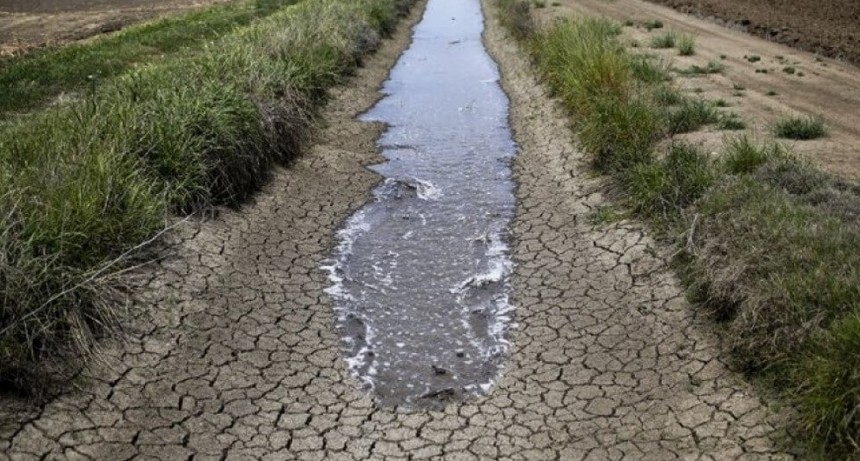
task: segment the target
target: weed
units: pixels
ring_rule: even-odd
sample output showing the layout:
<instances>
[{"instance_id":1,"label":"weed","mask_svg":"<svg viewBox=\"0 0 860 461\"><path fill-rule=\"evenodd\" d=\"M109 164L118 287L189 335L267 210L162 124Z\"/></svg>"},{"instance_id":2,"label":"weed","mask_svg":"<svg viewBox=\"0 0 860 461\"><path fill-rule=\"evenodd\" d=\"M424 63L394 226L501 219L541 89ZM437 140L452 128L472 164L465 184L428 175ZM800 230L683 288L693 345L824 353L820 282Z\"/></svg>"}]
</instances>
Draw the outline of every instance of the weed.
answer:
<instances>
[{"instance_id":1,"label":"weed","mask_svg":"<svg viewBox=\"0 0 860 461\"><path fill-rule=\"evenodd\" d=\"M670 135L691 132L706 124L718 122L718 114L713 105L702 99L685 101L681 106L673 110L668 111L667 117L668 129Z\"/></svg>"},{"instance_id":2,"label":"weed","mask_svg":"<svg viewBox=\"0 0 860 461\"><path fill-rule=\"evenodd\" d=\"M607 225L619 221L624 218L624 214L619 212L614 207L608 206L599 207L589 215L589 221L595 225Z\"/></svg>"},{"instance_id":3,"label":"weed","mask_svg":"<svg viewBox=\"0 0 860 461\"><path fill-rule=\"evenodd\" d=\"M692 204L708 190L716 176L709 158L695 147L679 143L673 147L663 160L638 165L631 169L625 182L630 192L632 204L637 212L669 222L677 218L680 211Z\"/></svg>"},{"instance_id":4,"label":"weed","mask_svg":"<svg viewBox=\"0 0 860 461\"><path fill-rule=\"evenodd\" d=\"M685 69L677 71L683 75L704 75L722 73L725 67L722 63L715 61L711 61L704 67L697 65L692 65Z\"/></svg>"},{"instance_id":5,"label":"weed","mask_svg":"<svg viewBox=\"0 0 860 461\"><path fill-rule=\"evenodd\" d=\"M662 59L646 55L630 55L628 65L633 77L640 82L649 83L657 83L669 81L672 79L668 63Z\"/></svg>"},{"instance_id":6,"label":"weed","mask_svg":"<svg viewBox=\"0 0 860 461\"><path fill-rule=\"evenodd\" d=\"M631 19L627 19L623 23L625 27L631 27L635 26L635 22Z\"/></svg>"},{"instance_id":7,"label":"weed","mask_svg":"<svg viewBox=\"0 0 860 461\"><path fill-rule=\"evenodd\" d=\"M678 43L677 44L680 56L691 56L695 54L695 37L691 35L686 34L682 34L678 39Z\"/></svg>"},{"instance_id":8,"label":"weed","mask_svg":"<svg viewBox=\"0 0 860 461\"><path fill-rule=\"evenodd\" d=\"M810 345L799 364L793 370L794 380L802 384L793 393L793 398L801 413L800 423L805 432L812 435L811 446L822 455L831 457L838 453L854 453L860 445L860 374L860 356L857 352L860 348L860 310L855 306L853 311L837 321L826 331L820 332L810 339Z\"/></svg>"},{"instance_id":9,"label":"weed","mask_svg":"<svg viewBox=\"0 0 860 461\"><path fill-rule=\"evenodd\" d=\"M770 89L772 90L768 90L766 94L768 96L775 96L779 94L774 90Z\"/></svg>"},{"instance_id":10,"label":"weed","mask_svg":"<svg viewBox=\"0 0 860 461\"><path fill-rule=\"evenodd\" d=\"M751 63L755 63L761 61L761 57L757 55L751 55L749 56L744 56L744 57L747 61Z\"/></svg>"},{"instance_id":11,"label":"weed","mask_svg":"<svg viewBox=\"0 0 860 461\"><path fill-rule=\"evenodd\" d=\"M730 103L725 100L721 98L712 101L712 103L715 107L724 108L729 107L732 105Z\"/></svg>"},{"instance_id":12,"label":"weed","mask_svg":"<svg viewBox=\"0 0 860 461\"><path fill-rule=\"evenodd\" d=\"M733 113L729 114L720 114L718 122L718 128L722 130L742 130L746 128L746 124L742 118L736 114Z\"/></svg>"},{"instance_id":13,"label":"weed","mask_svg":"<svg viewBox=\"0 0 860 461\"><path fill-rule=\"evenodd\" d=\"M529 38L535 35L535 25L530 13L531 5L527 1L519 0L502 0L500 3L500 8L502 12L499 16L501 22L511 33L516 39L521 40Z\"/></svg>"},{"instance_id":14,"label":"weed","mask_svg":"<svg viewBox=\"0 0 860 461\"><path fill-rule=\"evenodd\" d=\"M814 116L793 116L779 119L773 125L773 132L777 137L796 140L808 140L820 138L826 136L827 132L822 118Z\"/></svg>"},{"instance_id":15,"label":"weed","mask_svg":"<svg viewBox=\"0 0 860 461\"><path fill-rule=\"evenodd\" d=\"M739 136L727 139L724 146L723 154L720 158L721 164L726 171L731 174L743 174L752 173L762 165L774 158L784 154L784 150L779 144L773 143L757 143L751 138L745 135Z\"/></svg>"},{"instance_id":16,"label":"weed","mask_svg":"<svg viewBox=\"0 0 860 461\"><path fill-rule=\"evenodd\" d=\"M547 5L545 0L533 0L534 7L537 8L545 8L546 6Z\"/></svg>"},{"instance_id":17,"label":"weed","mask_svg":"<svg viewBox=\"0 0 860 461\"><path fill-rule=\"evenodd\" d=\"M678 35L673 31L669 31L663 34L651 37L650 41L650 45L652 48L663 49L674 48L678 39Z\"/></svg>"},{"instance_id":18,"label":"weed","mask_svg":"<svg viewBox=\"0 0 860 461\"><path fill-rule=\"evenodd\" d=\"M723 60L727 59L727 55L723 54L720 54L719 57L722 61Z\"/></svg>"},{"instance_id":19,"label":"weed","mask_svg":"<svg viewBox=\"0 0 860 461\"><path fill-rule=\"evenodd\" d=\"M675 106L684 102L685 100L684 96L675 88L669 85L660 85L653 91L653 97L656 103L662 106Z\"/></svg>"},{"instance_id":20,"label":"weed","mask_svg":"<svg viewBox=\"0 0 860 461\"><path fill-rule=\"evenodd\" d=\"M663 23L659 20L647 20L643 25L646 29L649 32L655 29L660 29L664 27Z\"/></svg>"}]
</instances>

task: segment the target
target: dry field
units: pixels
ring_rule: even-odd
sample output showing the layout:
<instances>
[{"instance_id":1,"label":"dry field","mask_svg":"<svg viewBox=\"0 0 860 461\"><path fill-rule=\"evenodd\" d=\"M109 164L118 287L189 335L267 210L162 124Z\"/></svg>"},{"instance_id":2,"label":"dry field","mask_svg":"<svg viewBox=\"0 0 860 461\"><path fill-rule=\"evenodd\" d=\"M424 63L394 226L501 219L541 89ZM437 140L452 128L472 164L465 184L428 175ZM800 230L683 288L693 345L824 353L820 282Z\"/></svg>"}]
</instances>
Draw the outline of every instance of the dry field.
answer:
<instances>
[{"instance_id":1,"label":"dry field","mask_svg":"<svg viewBox=\"0 0 860 461\"><path fill-rule=\"evenodd\" d=\"M845 59L860 64L860 3L855 0L657 0L648 0L654 3L670 6L680 11L700 16L718 18L744 28L751 33L782 43L791 45L830 57Z\"/></svg>"},{"instance_id":2,"label":"dry field","mask_svg":"<svg viewBox=\"0 0 860 461\"><path fill-rule=\"evenodd\" d=\"M161 16L178 13L205 6L225 2L230 0L0 0L0 56L7 55L31 48L54 44L59 44L81 39L102 33L118 30L130 24Z\"/></svg>"},{"instance_id":3,"label":"dry field","mask_svg":"<svg viewBox=\"0 0 860 461\"><path fill-rule=\"evenodd\" d=\"M737 113L748 123L748 133L755 135L768 134L774 121L788 115L819 115L824 118L829 134L822 139L792 142L793 149L810 157L831 173L855 179L860 177L860 71L855 66L761 38L662 6L640 0L564 0L553 6L535 10L543 21L574 14L603 15L622 21L632 21L636 26L625 28L627 38L640 44L639 52L664 56L676 69L686 69L693 65L706 66L711 62L724 66L723 72L705 75L678 76L678 84L691 95L698 95L708 100L724 100L728 106L720 111ZM650 46L650 40L669 31L691 34L697 38L694 56L678 56L677 49L656 49ZM726 132L712 127L682 136L686 140L717 150L721 145ZM641 25L648 20L658 20L665 24L663 28L648 31ZM736 4L740 1L726 0L723 4ZM810 29L816 23L810 20ZM834 0L822 3L839 3ZM714 1L697 3L719 3Z\"/></svg>"}]
</instances>

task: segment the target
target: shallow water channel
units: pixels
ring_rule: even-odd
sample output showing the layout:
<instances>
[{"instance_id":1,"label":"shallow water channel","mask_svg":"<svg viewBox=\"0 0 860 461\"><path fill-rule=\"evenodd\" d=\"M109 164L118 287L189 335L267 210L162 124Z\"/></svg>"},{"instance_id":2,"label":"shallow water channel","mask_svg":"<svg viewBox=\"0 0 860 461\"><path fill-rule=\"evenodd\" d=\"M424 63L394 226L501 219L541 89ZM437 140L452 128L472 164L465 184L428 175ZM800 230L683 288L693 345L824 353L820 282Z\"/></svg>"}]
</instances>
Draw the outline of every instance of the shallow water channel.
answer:
<instances>
[{"instance_id":1,"label":"shallow water channel","mask_svg":"<svg viewBox=\"0 0 860 461\"><path fill-rule=\"evenodd\" d=\"M333 285L326 291L333 297L345 355L351 371L382 405L435 406L489 392L499 371L507 348L506 333L510 320L509 278L512 267L505 236L514 212L514 186L509 165L516 151L508 123L508 99L500 88L498 69L482 45L483 17L479 0L430 0L422 21L415 27L413 42L398 61L384 87L382 100L361 120L386 122L388 129L378 142L387 161L372 168L386 179L374 190L373 199L350 218L339 234L340 243L328 267Z\"/></svg>"}]
</instances>

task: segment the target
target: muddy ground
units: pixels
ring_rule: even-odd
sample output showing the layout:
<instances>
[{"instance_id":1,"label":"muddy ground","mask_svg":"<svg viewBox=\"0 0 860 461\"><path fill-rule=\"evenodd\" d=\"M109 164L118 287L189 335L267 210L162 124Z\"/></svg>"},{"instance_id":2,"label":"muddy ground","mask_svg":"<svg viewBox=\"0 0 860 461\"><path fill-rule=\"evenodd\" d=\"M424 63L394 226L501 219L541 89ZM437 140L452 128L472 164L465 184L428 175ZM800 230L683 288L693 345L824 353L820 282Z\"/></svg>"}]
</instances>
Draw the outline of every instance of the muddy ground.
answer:
<instances>
[{"instance_id":1,"label":"muddy ground","mask_svg":"<svg viewBox=\"0 0 860 461\"><path fill-rule=\"evenodd\" d=\"M764 38L793 46L829 57L843 59L860 65L860 2L852 0L654 0L648 1L672 7L679 11L723 21Z\"/></svg>"},{"instance_id":2,"label":"muddy ground","mask_svg":"<svg viewBox=\"0 0 860 461\"><path fill-rule=\"evenodd\" d=\"M404 27L361 69L349 86L336 90L319 143L287 169L279 170L254 202L239 210L226 210L211 222L181 228L175 255L139 277L141 316L134 322L132 339L107 345L106 363L90 368L71 392L31 412L11 413L0 403L0 459L380 460L421 459L472 460L786 460L794 458L779 448L783 418L759 399L751 385L722 362L719 344L696 317L666 261L666 252L635 222L597 223L590 216L608 203L601 181L588 172L568 130L567 119L534 77L528 61L493 18L488 20L485 42L499 64L505 90L511 100L511 123L521 150L514 164L518 207L513 226L512 255L518 264L513 277L516 330L502 378L488 397L450 403L443 412L378 407L350 375L342 357L323 265L335 243L335 233L347 217L370 198L370 191L380 178L365 167L379 159L374 142L380 128L353 120L372 105L389 69L410 40Z\"/></svg>"},{"instance_id":3,"label":"muddy ground","mask_svg":"<svg viewBox=\"0 0 860 461\"><path fill-rule=\"evenodd\" d=\"M784 141L795 151L807 156L831 173L850 179L860 179L860 70L855 66L753 36L744 32L641 0L561 0L557 6L535 10L542 21L578 15L603 15L622 21L632 20L636 25L624 28L625 39L638 44L638 48L630 48L632 52L660 55L675 69L686 69L692 65L705 66L711 61L725 66L721 73L706 75L682 75L674 72L674 80L689 96L714 101L722 99L730 106L719 110L739 114L749 126L743 131L721 131L712 126L679 138L700 145L711 152L719 152L726 136L746 133L757 138L770 138L774 120L791 115L814 115L824 117L829 133L827 137L808 141ZM693 34L696 38L696 52L694 56L679 56L677 49L655 49L649 46L650 38L671 30ZM666 27L648 32L641 23L654 19L662 21Z\"/></svg>"},{"instance_id":4,"label":"muddy ground","mask_svg":"<svg viewBox=\"0 0 860 461\"><path fill-rule=\"evenodd\" d=\"M157 17L184 12L193 9L226 2L231 0L0 0L0 57L38 47L65 43L117 30L132 24Z\"/></svg>"}]
</instances>

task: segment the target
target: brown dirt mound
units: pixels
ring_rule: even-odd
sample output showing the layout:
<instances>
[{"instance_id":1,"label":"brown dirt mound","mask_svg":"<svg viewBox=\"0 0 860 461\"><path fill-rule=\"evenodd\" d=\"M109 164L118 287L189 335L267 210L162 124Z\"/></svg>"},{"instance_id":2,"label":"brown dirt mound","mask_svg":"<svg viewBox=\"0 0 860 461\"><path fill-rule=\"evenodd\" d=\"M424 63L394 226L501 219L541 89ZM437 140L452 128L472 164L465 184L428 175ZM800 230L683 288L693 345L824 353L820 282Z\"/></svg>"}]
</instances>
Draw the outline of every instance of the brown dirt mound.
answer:
<instances>
[{"instance_id":1,"label":"brown dirt mound","mask_svg":"<svg viewBox=\"0 0 860 461\"><path fill-rule=\"evenodd\" d=\"M744 28L748 32L762 37L834 58L843 59L860 65L860 2L851 0L647 0L654 3L666 5L683 12L700 16L716 18Z\"/></svg>"}]
</instances>

